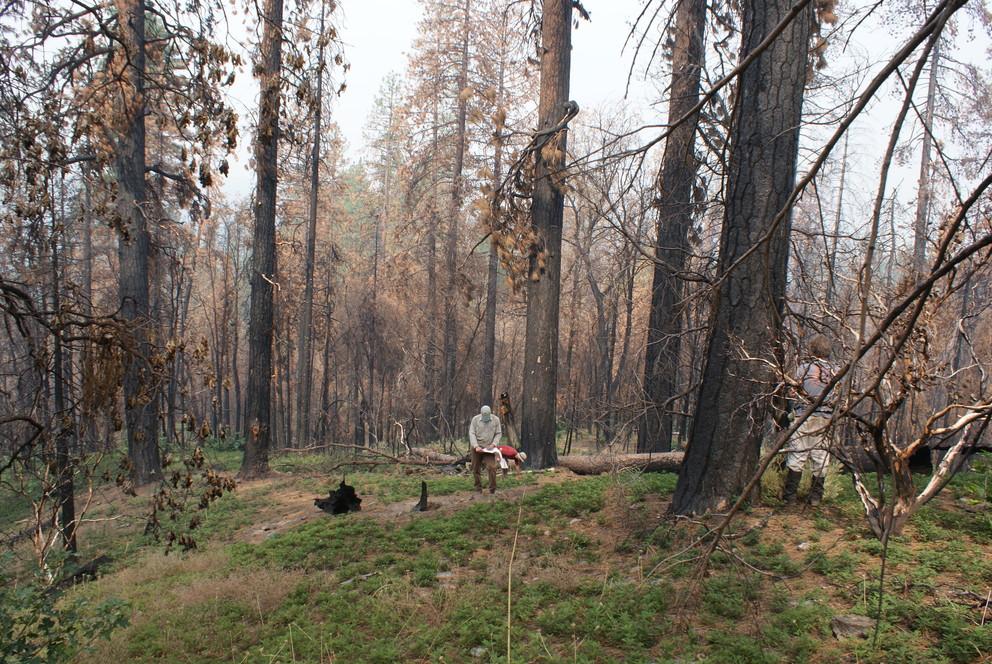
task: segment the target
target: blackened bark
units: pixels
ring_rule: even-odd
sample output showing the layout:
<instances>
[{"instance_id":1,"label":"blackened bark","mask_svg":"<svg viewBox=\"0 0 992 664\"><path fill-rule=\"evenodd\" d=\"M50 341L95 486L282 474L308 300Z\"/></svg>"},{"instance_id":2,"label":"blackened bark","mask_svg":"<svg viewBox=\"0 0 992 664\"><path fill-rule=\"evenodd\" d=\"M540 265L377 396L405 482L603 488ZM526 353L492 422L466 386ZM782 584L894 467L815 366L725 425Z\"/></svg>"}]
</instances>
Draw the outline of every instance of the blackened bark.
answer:
<instances>
[{"instance_id":1,"label":"blackened bark","mask_svg":"<svg viewBox=\"0 0 992 664\"><path fill-rule=\"evenodd\" d=\"M91 172L89 168L84 166L83 171L83 193L82 214L84 218L84 225L82 243L82 271L80 289L82 311L84 315L93 315L93 211L90 182ZM95 450L98 438L96 414L83 413L82 421L84 449L88 451ZM93 343L88 339L83 341L81 364L85 368L92 359Z\"/></svg>"},{"instance_id":2,"label":"blackened bark","mask_svg":"<svg viewBox=\"0 0 992 664\"><path fill-rule=\"evenodd\" d=\"M786 284L791 219L789 215L773 230L770 225L787 201L794 186L811 17L807 6L741 76L732 123L725 216L721 236L718 272L723 278L714 292L714 307L699 398L686 456L670 509L677 514L697 514L724 509L746 486L757 466L761 439L776 378L765 362L774 358L779 337ZM744 3L742 60L791 9L791 0L770 0ZM728 274L727 270L758 242L762 245Z\"/></svg>"},{"instance_id":3,"label":"blackened bark","mask_svg":"<svg viewBox=\"0 0 992 664\"><path fill-rule=\"evenodd\" d=\"M545 272L538 281L529 281L527 288L527 312L521 429L521 446L528 455L528 463L538 469L554 466L557 462L556 435L556 406L561 250L563 210L563 192L554 179L563 168L567 134L562 130L556 150L543 150L537 155L532 210L532 225L544 243L546 253ZM543 4L540 96L538 119L538 130L549 130L564 117L568 101L570 69L572 0L545 0Z\"/></svg>"},{"instance_id":4,"label":"blackened bark","mask_svg":"<svg viewBox=\"0 0 992 664\"><path fill-rule=\"evenodd\" d=\"M299 323L297 373L296 388L298 392L297 411L297 434L301 448L309 445L311 436L310 416L311 412L311 398L313 382L313 330L312 320L314 289L315 243L319 185L319 167L322 124L323 80L325 57L324 33L326 4L322 4L320 24L320 50L318 59L316 105L314 116L314 132L310 168L310 183L307 240L305 262L305 287Z\"/></svg>"},{"instance_id":5,"label":"blackened bark","mask_svg":"<svg viewBox=\"0 0 992 664\"><path fill-rule=\"evenodd\" d=\"M144 3L140 0L128 0L118 4L121 35L128 54L128 64L121 73L124 93L121 99L121 111L124 115L122 131L118 138L116 165L119 189L117 204L122 228L118 246L119 262L119 292L121 304L120 313L132 335L131 352L123 379L126 431L132 479L136 485L145 484L161 478L161 463L157 437L158 403L157 389L151 366L153 323L150 319L149 276L149 234L146 215L150 208L146 197L145 120L146 108L144 92L145 57L145 20Z\"/></svg>"},{"instance_id":6,"label":"blackened bark","mask_svg":"<svg viewBox=\"0 0 992 664\"><path fill-rule=\"evenodd\" d=\"M242 392L241 388L239 358L241 317L240 318L240 303L236 301L232 323L232 340L231 359L235 411L233 429L240 435L244 435L243 409ZM237 286L233 297L239 300Z\"/></svg>"},{"instance_id":7,"label":"blackened bark","mask_svg":"<svg viewBox=\"0 0 992 664\"><path fill-rule=\"evenodd\" d=\"M229 258L234 265L235 271L233 279L234 283L234 293L235 303L233 307L232 326L233 327L231 352L235 408L235 415L234 430L246 438L245 433L245 426L243 416L243 405L240 375L240 339L241 317L241 304L239 295L241 283L241 266L239 260L241 241L241 223L235 223L235 237L233 250L229 249Z\"/></svg>"},{"instance_id":8,"label":"blackened bark","mask_svg":"<svg viewBox=\"0 0 992 664\"><path fill-rule=\"evenodd\" d=\"M324 323L324 343L322 357L322 376L320 402L320 415L317 433L317 440L322 441L327 440L329 430L330 410L331 350L333 340L332 330L333 316L333 305L332 258L330 258L326 267L325 284ZM337 426L336 419L333 431L336 438Z\"/></svg>"},{"instance_id":9,"label":"blackened bark","mask_svg":"<svg viewBox=\"0 0 992 664\"><path fill-rule=\"evenodd\" d=\"M74 494L74 465L71 460L70 446L73 429L72 416L67 405L66 391L67 383L64 373L66 362L63 340L63 330L60 323L53 330L54 403L56 428L55 434L56 452L57 495L60 506L60 531L64 548L74 555L77 550L75 505ZM52 238L53 307L60 322L62 320L62 278L59 261L59 233L55 232ZM65 220L63 213L63 225Z\"/></svg>"},{"instance_id":10,"label":"blackened bark","mask_svg":"<svg viewBox=\"0 0 992 664\"><path fill-rule=\"evenodd\" d=\"M283 0L265 0L262 19L264 24L260 58L260 104L255 146L256 178L256 200L250 277L251 293L249 323L249 362L246 416L248 434L241 470L243 478L267 473L271 434L272 366L273 344L273 286L276 276L275 225L277 185L277 157L278 149L283 7Z\"/></svg>"},{"instance_id":11,"label":"blackened bark","mask_svg":"<svg viewBox=\"0 0 992 664\"><path fill-rule=\"evenodd\" d=\"M656 205L659 212L656 231L655 258L645 360L644 381L647 404L639 426L637 452L658 452L671 450L673 430L673 401L676 395L684 284L680 273L684 270L689 251L689 233L693 218L691 197L698 166L694 148L699 116L693 115L673 130L667 139L661 168L658 176ZM699 101L701 72L704 57L705 0L682 0L678 5L675 28L671 94L668 115L670 123L686 116Z\"/></svg>"},{"instance_id":12,"label":"blackened bark","mask_svg":"<svg viewBox=\"0 0 992 664\"><path fill-rule=\"evenodd\" d=\"M277 397L278 433L273 438L272 444L277 447L283 447L288 448L297 447L292 436L293 409L290 385L290 378L292 370L291 361L293 354L293 345L290 330L288 306L280 306L281 317L275 331L276 346L276 360L279 364L275 373ZM281 438L281 445L276 441Z\"/></svg>"}]
</instances>

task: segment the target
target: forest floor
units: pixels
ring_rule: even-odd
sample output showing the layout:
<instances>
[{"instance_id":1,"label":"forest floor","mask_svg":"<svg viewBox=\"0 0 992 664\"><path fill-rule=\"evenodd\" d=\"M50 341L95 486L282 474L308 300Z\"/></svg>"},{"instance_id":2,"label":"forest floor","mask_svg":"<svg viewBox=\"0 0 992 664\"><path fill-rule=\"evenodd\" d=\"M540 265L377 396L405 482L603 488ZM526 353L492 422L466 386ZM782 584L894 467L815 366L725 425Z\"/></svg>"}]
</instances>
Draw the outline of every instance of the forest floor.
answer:
<instances>
[{"instance_id":1,"label":"forest floor","mask_svg":"<svg viewBox=\"0 0 992 664\"><path fill-rule=\"evenodd\" d=\"M347 474L363 500L362 512L330 517L313 506L313 499L338 486L340 470L328 475L328 457L277 458L272 477L243 484L208 507L195 531L197 549L181 554L142 534L148 496L126 497L110 486L101 491L80 534L83 560L104 553L115 561L100 578L71 589L65 598L93 608L110 599L125 603L129 623L78 655L79 662L506 662L508 605L512 662L992 662L992 609L984 605L992 587L992 463L984 458L914 517L903 535L890 541L879 638L835 638L830 627L835 616L877 614L881 546L868 529L847 477L831 476L826 502L818 508L780 505L774 498L780 480L774 473L765 481L765 500L742 515L702 576L698 566L699 548L686 547L706 525L665 516L675 475L627 473L583 479L561 470L502 477L496 496L472 492L472 477L404 467ZM423 479L428 482L432 510L413 513ZM231 466L235 456L214 455L218 467Z\"/></svg>"}]
</instances>

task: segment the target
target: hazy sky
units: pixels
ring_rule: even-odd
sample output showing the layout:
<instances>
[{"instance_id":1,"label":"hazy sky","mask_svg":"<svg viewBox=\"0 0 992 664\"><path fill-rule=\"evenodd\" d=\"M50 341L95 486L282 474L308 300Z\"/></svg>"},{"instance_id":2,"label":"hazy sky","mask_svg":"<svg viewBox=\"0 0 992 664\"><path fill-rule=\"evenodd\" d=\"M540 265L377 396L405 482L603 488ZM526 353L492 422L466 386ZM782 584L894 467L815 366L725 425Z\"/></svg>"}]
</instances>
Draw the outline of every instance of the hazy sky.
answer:
<instances>
[{"instance_id":1,"label":"hazy sky","mask_svg":"<svg viewBox=\"0 0 992 664\"><path fill-rule=\"evenodd\" d=\"M392 71L403 73L421 15L420 3L415 0L341 0L342 20L341 38L344 43L346 56L352 67L347 77L348 89L337 102L332 114L341 127L354 155L360 152L362 133L372 102L384 76ZM631 22L639 11L643 0L586 0L585 5L593 18L590 22L580 21L573 33L571 96L583 109L622 100L630 58L620 53ZM643 86L635 86L631 102L639 108L647 103Z\"/></svg>"},{"instance_id":2,"label":"hazy sky","mask_svg":"<svg viewBox=\"0 0 992 664\"><path fill-rule=\"evenodd\" d=\"M373 101L383 79L390 71L403 74L422 13L420 3L415 0L341 0L338 21L346 58L352 67L346 76L347 90L332 104L331 117L338 123L349 146L348 156L353 161L361 160L363 146L363 133ZM630 58L621 52L631 22L640 10L641 0L586 0L584 4L591 14L591 22L581 21L573 34L571 96L584 110L619 102L623 99ZM237 167L233 167L223 189L230 197L249 196L254 184L253 174L244 168L251 138L248 118L256 103L257 89L246 72L240 78L239 84L231 93L242 119L242 138ZM650 88L636 83L628 103L649 119L651 111L648 100Z\"/></svg>"},{"instance_id":3,"label":"hazy sky","mask_svg":"<svg viewBox=\"0 0 992 664\"><path fill-rule=\"evenodd\" d=\"M340 0L337 20L345 57L352 66L346 77L347 90L333 102L330 113L347 140L349 161L361 161L364 145L363 134L374 98L384 77L391 72L404 73L421 16L421 6L417 0ZM646 123L655 123L663 118L664 107L657 109L652 106L663 94L658 82L634 81L628 99L623 98L632 53L622 51L631 23L641 10L644 0L583 0L592 17L590 22L580 20L573 34L570 96L583 110L576 122L592 119L595 109L622 106L624 111ZM869 203L877 176L878 162L897 104L892 81L872 104L870 112L857 120L851 132L848 172L849 193L845 197L845 208L852 211L852 220ZM890 28L880 23L878 14L865 22L850 40L833 40L827 56L833 73L862 66L873 72L900 44ZM254 185L254 174L245 166L252 139L250 121L257 105L257 87L246 71L229 95L242 117L242 137L236 161L223 188L230 197L248 197ZM914 204L916 189L916 160L912 158L895 165L888 188L897 187L899 200L908 208ZM804 130L805 138L800 159L801 172L833 127L811 125ZM956 42L956 56L984 62L988 40L981 35ZM858 13L858 18L846 19L857 24L866 8L876 6L865 0L844 5L841 10ZM254 16L238 18L254 27ZM807 113L817 103L807 98Z\"/></svg>"}]
</instances>

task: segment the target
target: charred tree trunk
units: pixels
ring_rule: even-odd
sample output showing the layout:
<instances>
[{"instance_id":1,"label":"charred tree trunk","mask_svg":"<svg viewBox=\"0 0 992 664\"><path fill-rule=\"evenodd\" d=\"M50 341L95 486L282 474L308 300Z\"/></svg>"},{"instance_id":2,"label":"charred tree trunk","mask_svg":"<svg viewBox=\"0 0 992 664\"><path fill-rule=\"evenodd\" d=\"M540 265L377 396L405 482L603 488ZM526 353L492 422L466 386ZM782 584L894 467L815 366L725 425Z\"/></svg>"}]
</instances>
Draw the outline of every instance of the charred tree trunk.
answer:
<instances>
[{"instance_id":1,"label":"charred tree trunk","mask_svg":"<svg viewBox=\"0 0 992 664\"><path fill-rule=\"evenodd\" d=\"M241 224L236 221L234 225L236 234L233 249L229 248L230 259L234 267L234 291L233 295L234 299L233 311L231 324L233 328L232 333L232 339L231 360L233 377L232 378L235 404L234 429L239 435L244 435L245 427L243 416L243 407L240 371L239 351L240 346L241 308L240 295L241 273L241 265L239 260L241 241Z\"/></svg>"},{"instance_id":2,"label":"charred tree trunk","mask_svg":"<svg viewBox=\"0 0 992 664\"><path fill-rule=\"evenodd\" d=\"M325 61L325 46L323 40L326 4L321 5L319 56L318 60L316 104L314 115L314 136L311 156L307 240L305 260L305 286L299 324L297 372L296 386L297 392L297 434L301 448L309 445L311 436L310 426L311 398L313 383L313 355L312 344L313 328L312 319L314 292L314 274L317 212L318 204L320 151L322 126L323 80Z\"/></svg>"},{"instance_id":3,"label":"charred tree trunk","mask_svg":"<svg viewBox=\"0 0 992 664\"><path fill-rule=\"evenodd\" d=\"M619 358L616 362L610 386L611 402L615 404L628 373L627 368L633 325L634 296L636 273L636 248L632 246L626 256L624 303L624 325L621 337ZM626 417L626 413L613 407L611 411L613 419L612 426L613 434L615 438L622 429L624 433L624 450L628 450L630 434L622 423L621 416ZM642 228L639 222L635 241L640 245ZM621 405L626 400L620 399Z\"/></svg>"},{"instance_id":4,"label":"charred tree trunk","mask_svg":"<svg viewBox=\"0 0 992 664\"><path fill-rule=\"evenodd\" d=\"M146 196L145 122L146 108L144 87L145 63L145 5L139 0L128 0L118 5L120 30L129 63L121 72L122 85L121 111L124 115L121 132L118 137L116 165L119 188L117 205L122 228L118 244L120 313L132 335L131 355L126 367L123 382L126 430L132 480L139 486L161 478L161 461L157 438L158 404L156 384L151 365L153 323L150 319L149 268L150 242L147 215L150 208Z\"/></svg>"},{"instance_id":5,"label":"charred tree trunk","mask_svg":"<svg viewBox=\"0 0 992 664\"><path fill-rule=\"evenodd\" d=\"M71 461L70 446L73 428L71 414L67 404L66 391L67 382L64 374L65 358L62 326L58 322L53 330L54 402L56 459L56 489L60 510L59 528L64 547L73 556L77 550L75 505L74 494L74 467ZM54 231L51 242L52 259L53 308L60 322L62 319L62 280L59 261L59 233ZM64 215L61 223L65 223Z\"/></svg>"},{"instance_id":6,"label":"charred tree trunk","mask_svg":"<svg viewBox=\"0 0 992 664\"><path fill-rule=\"evenodd\" d=\"M283 335L281 366L281 370L277 371L278 383L277 389L280 395L282 418L284 441L283 447L300 447L294 440L292 427L293 421L293 407L290 380L292 373L292 367L293 347L288 308L283 305L283 314L282 327L285 331ZM277 327L277 339L280 334Z\"/></svg>"},{"instance_id":7,"label":"charred tree trunk","mask_svg":"<svg viewBox=\"0 0 992 664\"><path fill-rule=\"evenodd\" d=\"M527 288L527 312L521 430L521 446L528 456L533 467L538 469L554 466L557 461L556 436L556 408L560 279L563 208L563 192L555 180L564 166L567 135L563 129L554 140L558 143L553 150L541 150L536 157L535 178L532 206L532 224L541 239L545 256L544 274L536 281L529 281ZM540 95L538 126L539 131L549 130L562 120L569 106L568 100L570 69L572 0L544 0L543 7ZM538 266L532 265L532 274Z\"/></svg>"},{"instance_id":8,"label":"charred tree trunk","mask_svg":"<svg viewBox=\"0 0 992 664\"><path fill-rule=\"evenodd\" d=\"M692 190L698 167L694 149L699 116L693 115L672 131L666 142L662 165L657 181L658 195L656 204L659 211L656 233L655 258L645 360L644 382L647 400L645 413L640 423L637 446L638 452L670 451L673 433L673 401L677 393L678 364L684 290L681 273L685 268L689 250L689 233L693 221ZM682 0L677 9L671 92L668 115L670 123L685 117L699 101L700 79L704 57L704 37L706 2L702 0Z\"/></svg>"},{"instance_id":9,"label":"charred tree trunk","mask_svg":"<svg viewBox=\"0 0 992 664\"><path fill-rule=\"evenodd\" d=\"M83 196L82 213L84 225L82 243L82 271L80 289L80 293L82 301L82 311L84 315L92 315L93 311L93 210L90 184L91 170L86 166L83 171ZM83 413L83 431L84 451L95 451L98 438L96 413ZM85 370L92 357L93 343L89 340L84 340L81 354L81 363Z\"/></svg>"},{"instance_id":10,"label":"charred tree trunk","mask_svg":"<svg viewBox=\"0 0 992 664\"><path fill-rule=\"evenodd\" d=\"M325 285L324 322L324 344L322 356L322 376L320 402L320 414L317 435L319 441L328 441L330 408L331 356L331 349L333 341L332 331L333 315L333 306L332 273L331 264L328 264ZM333 431L336 435L336 425Z\"/></svg>"},{"instance_id":11,"label":"charred tree trunk","mask_svg":"<svg viewBox=\"0 0 992 664\"><path fill-rule=\"evenodd\" d=\"M255 149L256 175L256 196L250 277L251 303L249 326L249 368L246 416L248 433L241 470L242 477L258 476L267 472L271 435L272 366L273 352L274 284L276 277L275 223L278 168L277 159L280 130L279 121L283 8L283 0L265 0L262 19L264 25L260 56L260 104Z\"/></svg>"},{"instance_id":12,"label":"charred tree trunk","mask_svg":"<svg viewBox=\"0 0 992 664\"><path fill-rule=\"evenodd\" d=\"M777 380L764 361L773 358L779 338L786 283L791 215L787 213L773 229L772 223L786 204L794 186L811 17L808 4L797 13L780 35L742 74L736 100L731 135L725 215L721 236L718 273L723 278L714 294L714 307L697 410L707 416L694 418L688 449L670 509L677 514L696 514L722 510L746 486L756 468L770 398ZM764 3L745 3L742 36L742 59L752 52L774 26L786 18L792 8L791 0L770 0ZM743 256L758 244L756 252Z\"/></svg>"}]
</instances>

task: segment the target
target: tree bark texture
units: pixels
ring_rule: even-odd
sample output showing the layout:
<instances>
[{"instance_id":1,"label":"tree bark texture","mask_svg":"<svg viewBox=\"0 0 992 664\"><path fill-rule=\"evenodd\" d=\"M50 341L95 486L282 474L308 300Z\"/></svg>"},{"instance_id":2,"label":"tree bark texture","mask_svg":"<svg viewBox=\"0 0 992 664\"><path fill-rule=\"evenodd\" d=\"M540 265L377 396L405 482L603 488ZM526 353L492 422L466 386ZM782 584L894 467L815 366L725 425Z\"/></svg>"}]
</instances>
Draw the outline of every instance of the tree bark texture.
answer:
<instances>
[{"instance_id":1,"label":"tree bark texture","mask_svg":"<svg viewBox=\"0 0 992 664\"><path fill-rule=\"evenodd\" d=\"M772 230L771 224L785 204L794 186L811 17L807 6L742 74L736 100L732 127L725 215L721 234L718 273L722 278L714 292L714 305L698 403L684 463L670 509L677 514L696 514L722 510L739 494L755 471L771 395L778 381L766 363L774 360L780 330L786 284L791 218L789 214ZM790 11L791 0L744 3L742 61ZM757 244L757 249L728 274L729 268Z\"/></svg>"},{"instance_id":2,"label":"tree bark texture","mask_svg":"<svg viewBox=\"0 0 992 664\"><path fill-rule=\"evenodd\" d=\"M248 435L241 470L244 478L267 473L271 434L271 416L274 307L274 285L276 277L275 222L276 209L278 148L283 9L283 0L265 0L262 18L264 25L260 56L260 104L255 146L256 178L256 196L250 277L249 354L246 418Z\"/></svg>"},{"instance_id":3,"label":"tree bark texture","mask_svg":"<svg viewBox=\"0 0 992 664\"><path fill-rule=\"evenodd\" d=\"M117 147L116 168L118 180L118 211L122 227L118 245L120 313L132 335L131 346L132 353L127 363L123 380L126 432L132 479L136 485L146 484L161 478L161 462L157 436L158 412L157 388L150 363L154 325L150 318L149 271L149 255L150 247L147 214L150 208L146 196L145 118L146 110L144 86L145 66L145 19L144 4L139 0L126 0L118 4L120 28L128 60L120 75L123 83L120 111L123 115Z\"/></svg>"},{"instance_id":4,"label":"tree bark texture","mask_svg":"<svg viewBox=\"0 0 992 664\"><path fill-rule=\"evenodd\" d=\"M67 405L66 389L68 385L65 374L66 361L63 340L63 329L59 326L53 330L53 353L55 428L57 491L58 500L61 507L59 521L62 541L65 549L74 555L77 549L75 505L74 494L74 464L71 459L70 446L73 429L72 415ZM59 255L59 233L53 233L51 244L52 256L52 288L54 309L61 319L62 296L61 292L63 280L60 272ZM61 222L65 223L64 213Z\"/></svg>"},{"instance_id":5,"label":"tree bark texture","mask_svg":"<svg viewBox=\"0 0 992 664\"><path fill-rule=\"evenodd\" d=\"M564 165L566 149L566 133L562 130L556 150L541 150L536 157L535 180L532 205L532 225L543 241L546 253L544 273L539 280L527 282L527 310L521 430L521 446L528 455L530 465L538 469L554 466L557 462L556 435L556 409L559 309L563 202L563 192L555 180ZM565 114L569 91L572 0L545 0L543 4L541 70L538 130L547 130L556 125Z\"/></svg>"},{"instance_id":6,"label":"tree bark texture","mask_svg":"<svg viewBox=\"0 0 992 664\"><path fill-rule=\"evenodd\" d=\"M300 448L311 444L311 399L313 384L313 323L314 277L317 213L318 209L320 149L321 143L324 67L325 63L325 46L323 41L326 5L322 2L320 24L320 50L318 58L316 104L314 115L314 132L310 168L309 204L305 262L305 281L303 301L299 319L297 375L297 435Z\"/></svg>"},{"instance_id":7,"label":"tree bark texture","mask_svg":"<svg viewBox=\"0 0 992 664\"><path fill-rule=\"evenodd\" d=\"M657 200L658 218L656 231L655 256L647 337L644 380L647 405L639 427L637 452L670 451L673 435L673 402L677 395L681 325L684 291L681 273L685 268L689 252L689 232L693 222L692 190L698 167L694 146L699 116L694 114L673 130L667 139L661 168L657 180ZM681 0L676 13L671 92L668 115L670 124L684 117L699 101L701 72L704 59L704 39L706 4L704 0Z\"/></svg>"}]
</instances>

